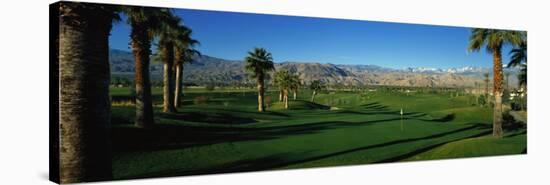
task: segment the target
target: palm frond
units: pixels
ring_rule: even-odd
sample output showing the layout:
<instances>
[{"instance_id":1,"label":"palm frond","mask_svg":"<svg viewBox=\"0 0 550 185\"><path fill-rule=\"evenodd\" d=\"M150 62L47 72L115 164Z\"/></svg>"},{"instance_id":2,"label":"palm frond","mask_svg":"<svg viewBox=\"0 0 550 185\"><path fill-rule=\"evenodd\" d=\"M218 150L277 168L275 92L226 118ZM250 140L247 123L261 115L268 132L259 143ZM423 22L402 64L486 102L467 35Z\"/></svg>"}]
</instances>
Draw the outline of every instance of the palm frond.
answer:
<instances>
[{"instance_id":1,"label":"palm frond","mask_svg":"<svg viewBox=\"0 0 550 185\"><path fill-rule=\"evenodd\" d=\"M527 46L526 42L523 42L519 47L512 49L509 53L511 56L510 61L507 66L508 67L515 67L519 65L525 63L526 65L527 61Z\"/></svg>"},{"instance_id":2,"label":"palm frond","mask_svg":"<svg viewBox=\"0 0 550 185\"><path fill-rule=\"evenodd\" d=\"M248 52L248 56L245 59L245 64L246 62L245 68L250 74L251 72L251 76L255 78L259 77L263 78L267 73L269 71L275 70L274 69L274 67L272 55L268 51L263 48L254 48L253 50Z\"/></svg>"}]
</instances>

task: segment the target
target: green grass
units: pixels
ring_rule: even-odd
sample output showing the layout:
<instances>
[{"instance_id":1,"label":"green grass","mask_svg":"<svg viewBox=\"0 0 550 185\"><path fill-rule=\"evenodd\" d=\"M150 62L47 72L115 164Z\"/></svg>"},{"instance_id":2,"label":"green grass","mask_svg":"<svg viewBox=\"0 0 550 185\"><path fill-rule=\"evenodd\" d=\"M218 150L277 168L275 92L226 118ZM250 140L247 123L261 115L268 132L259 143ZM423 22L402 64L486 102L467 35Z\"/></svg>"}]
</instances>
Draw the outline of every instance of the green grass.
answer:
<instances>
[{"instance_id":1,"label":"green grass","mask_svg":"<svg viewBox=\"0 0 550 185\"><path fill-rule=\"evenodd\" d=\"M508 134L503 139L498 139L491 136L486 136L467 139L462 140L445 144L432 150L425 152L407 159L405 161L423 160L456 158L467 157L477 157L499 155L504 155L526 153L527 151L526 147L527 137L523 130L522 132Z\"/></svg>"},{"instance_id":2,"label":"green grass","mask_svg":"<svg viewBox=\"0 0 550 185\"><path fill-rule=\"evenodd\" d=\"M113 162L113 171L115 179L120 179L230 172L283 169L390 162L407 160L422 160L508 154L520 154L526 147L526 132L523 127L512 131L506 129L507 137L499 140L486 136L491 133L491 109L471 105L466 96L450 98L448 94L381 92L324 92L315 97L315 103L310 102L311 92L306 90L298 92L298 100L294 101L290 96L289 110L284 109L282 102L278 102L278 91L268 91L265 98L269 100L267 111L262 113L257 112L256 92L249 90L229 89L209 91L202 89L186 89L184 99L184 105L174 114L160 113L160 107L155 108L155 127L151 129L139 129L132 125L135 112L132 106L113 106L112 111L114 157ZM114 88L110 90L114 96L129 96L131 90L122 88ZM160 105L161 89L152 89L156 105ZM195 99L200 96L208 97L208 102L196 103ZM399 113L403 107L404 113L403 120Z\"/></svg>"}]
</instances>

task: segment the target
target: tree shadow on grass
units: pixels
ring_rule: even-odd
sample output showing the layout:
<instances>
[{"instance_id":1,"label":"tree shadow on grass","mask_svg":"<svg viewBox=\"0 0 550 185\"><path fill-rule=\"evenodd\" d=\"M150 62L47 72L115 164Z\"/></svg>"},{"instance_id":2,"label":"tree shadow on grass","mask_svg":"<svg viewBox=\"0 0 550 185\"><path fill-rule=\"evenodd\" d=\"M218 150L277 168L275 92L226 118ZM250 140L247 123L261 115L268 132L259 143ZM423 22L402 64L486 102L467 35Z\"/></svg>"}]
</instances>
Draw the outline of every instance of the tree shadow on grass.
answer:
<instances>
[{"instance_id":1,"label":"tree shadow on grass","mask_svg":"<svg viewBox=\"0 0 550 185\"><path fill-rule=\"evenodd\" d=\"M370 103L358 106L361 107L362 109L369 110L376 110L380 111L389 110L389 107L381 104L378 102L372 102L374 103Z\"/></svg>"},{"instance_id":2,"label":"tree shadow on grass","mask_svg":"<svg viewBox=\"0 0 550 185\"><path fill-rule=\"evenodd\" d=\"M290 115L280 112L272 111L266 110L268 111L261 112L253 111L255 112L250 111L234 110L218 109L218 110L234 112L242 113L247 114L258 115L263 116L267 115L272 116L284 117L286 118L290 117Z\"/></svg>"},{"instance_id":3,"label":"tree shadow on grass","mask_svg":"<svg viewBox=\"0 0 550 185\"><path fill-rule=\"evenodd\" d=\"M146 151L172 149L185 148L225 142L234 142L250 140L260 140L275 139L290 136L316 133L332 129L336 129L349 127L364 126L372 124L400 120L399 117L384 119L359 122L335 121L315 122L302 124L264 127L255 127L251 128L243 127L234 127L228 126L224 127L208 126L195 126L172 124L156 124L153 128L147 129L142 129L129 126L113 127L113 147L115 151ZM164 114L165 117L180 119L187 119L187 115L179 116L171 114ZM236 119L245 122L249 122L252 120L244 120ZM199 121L205 121L201 118L195 118ZM413 119L405 117L404 120ZM198 115L199 117L204 115Z\"/></svg>"},{"instance_id":4,"label":"tree shadow on grass","mask_svg":"<svg viewBox=\"0 0 550 185\"><path fill-rule=\"evenodd\" d=\"M251 115L252 117L259 116L261 117L264 116L283 117L290 117L290 115L281 112L271 111L268 110L263 112L254 111L250 111L234 109L221 108L213 107L203 108L197 107L193 107L195 108L199 108L198 111L210 112L214 111L216 112L220 112L230 114L236 114L234 113L240 114Z\"/></svg>"},{"instance_id":5,"label":"tree shadow on grass","mask_svg":"<svg viewBox=\"0 0 550 185\"><path fill-rule=\"evenodd\" d=\"M359 106L359 109L346 110L338 111L340 113L348 113L353 114L370 115L380 114L391 115L395 115L400 116L401 111L399 110L392 110L387 106L383 105L378 102L371 102L373 103L364 104ZM404 111L403 116L416 118L421 117L428 115L427 113L421 112L405 112Z\"/></svg>"},{"instance_id":6,"label":"tree shadow on grass","mask_svg":"<svg viewBox=\"0 0 550 185\"><path fill-rule=\"evenodd\" d=\"M514 137L520 135L526 134L527 132L527 130L526 130L512 134L504 136L504 138L509 138Z\"/></svg>"},{"instance_id":7,"label":"tree shadow on grass","mask_svg":"<svg viewBox=\"0 0 550 185\"><path fill-rule=\"evenodd\" d=\"M451 114L448 114L440 118L432 119L418 119L424 121L437 122L441 122L441 123L453 121L456 117L454 113L449 113Z\"/></svg>"},{"instance_id":8,"label":"tree shadow on grass","mask_svg":"<svg viewBox=\"0 0 550 185\"><path fill-rule=\"evenodd\" d=\"M502 126L505 131L517 131L522 129L526 129L526 124L522 122L517 120L509 113L503 113L503 121Z\"/></svg>"},{"instance_id":9,"label":"tree shadow on grass","mask_svg":"<svg viewBox=\"0 0 550 185\"><path fill-rule=\"evenodd\" d=\"M308 123L304 124L266 127L252 128L234 127L192 126L188 126L173 124L156 124L153 128L147 129L143 129L129 126L119 127L113 127L112 131L113 147L116 152L133 151L146 151L174 149L226 142L234 142L250 140L260 140L273 139L290 136L316 133L331 129L368 125L376 123L399 120L399 118L393 118L391 119L385 119L361 122L332 121Z\"/></svg>"},{"instance_id":10,"label":"tree shadow on grass","mask_svg":"<svg viewBox=\"0 0 550 185\"><path fill-rule=\"evenodd\" d=\"M314 109L329 110L330 108L330 106L328 106L324 105L309 101L299 100L294 100L294 102L299 102L303 103L304 107L302 108L309 109Z\"/></svg>"},{"instance_id":11,"label":"tree shadow on grass","mask_svg":"<svg viewBox=\"0 0 550 185\"><path fill-rule=\"evenodd\" d=\"M246 172L273 169L273 167L278 166L281 164L285 164L293 160L293 156L302 156L307 155L311 152L307 152L293 153L288 152L273 154L262 157L250 159L244 159L236 161L221 165L211 169L194 170L184 169L173 169L138 175L124 178L125 179L142 178L161 177L165 177L187 175L199 175L208 174L227 173Z\"/></svg>"},{"instance_id":12,"label":"tree shadow on grass","mask_svg":"<svg viewBox=\"0 0 550 185\"><path fill-rule=\"evenodd\" d=\"M427 146L404 154L389 158L374 162L375 163L385 163L399 161L404 160L419 154L433 149L446 144L449 143L469 138L474 138L490 134L492 133L492 130L488 130L481 133L472 135L464 138L460 138L448 141L438 143L430 145ZM481 127L487 129L488 129L488 127L484 126L486 127Z\"/></svg>"},{"instance_id":13,"label":"tree shadow on grass","mask_svg":"<svg viewBox=\"0 0 550 185\"><path fill-rule=\"evenodd\" d=\"M301 160L299 161L293 161L293 164L295 164L313 161L336 156L355 152L359 151L372 149L382 147L386 147L392 145L405 143L414 142L422 140L433 139L446 136L447 135L461 132L474 129L486 129L488 125L484 124L472 124L471 126L437 134L421 137L396 140L384 143L377 144L361 147L345 150L315 157ZM282 167L287 166L292 164L285 164L277 167ZM482 133L483 135L486 133Z\"/></svg>"},{"instance_id":14,"label":"tree shadow on grass","mask_svg":"<svg viewBox=\"0 0 550 185\"><path fill-rule=\"evenodd\" d=\"M193 112L185 112L183 113L162 113L158 115L163 118L180 120L184 120L194 122L199 122L215 124L246 124L258 122L256 120L249 118L238 117L228 113L215 113Z\"/></svg>"},{"instance_id":15,"label":"tree shadow on grass","mask_svg":"<svg viewBox=\"0 0 550 185\"><path fill-rule=\"evenodd\" d=\"M367 103L359 106L363 107L366 107L375 105L379 105L381 103L377 102L370 102L372 103Z\"/></svg>"},{"instance_id":16,"label":"tree shadow on grass","mask_svg":"<svg viewBox=\"0 0 550 185\"><path fill-rule=\"evenodd\" d=\"M354 114L363 115L377 115L381 114L386 115L391 115L400 116L400 111L366 111L348 110L342 110L340 111L335 112L338 113ZM403 116L410 118L415 118L422 117L428 115L428 114L421 112L406 112L402 114L404 115Z\"/></svg>"},{"instance_id":17,"label":"tree shadow on grass","mask_svg":"<svg viewBox=\"0 0 550 185\"><path fill-rule=\"evenodd\" d=\"M162 122L149 129L142 129L131 126L132 122L125 125L118 125L113 127L112 135L114 150L118 152L131 151L147 151L185 148L225 142L233 142L251 140L261 140L274 139L296 135L311 134L333 129L361 126L378 123L401 120L401 117L398 117L360 122L334 121L315 122L309 123L279 126L259 127L240 127L235 125L254 123L258 122L251 118L240 117L224 110L209 113L199 112L165 113L159 114L161 118L167 119L193 121L198 123L223 124L227 126L203 125L162 124ZM421 120L417 118L427 115L421 112L407 112L403 120L414 119ZM357 111L345 110L336 113L342 113L368 115L380 114L380 112L363 112ZM285 117L290 115L277 112L265 112L267 114ZM422 121L450 121L449 116L438 119ZM388 111L383 114L400 115L398 111ZM250 113L252 112L242 111L244 113ZM113 120L118 119L114 115ZM377 105L373 104L368 106Z\"/></svg>"},{"instance_id":18,"label":"tree shadow on grass","mask_svg":"<svg viewBox=\"0 0 550 185\"><path fill-rule=\"evenodd\" d=\"M139 176L136 178L149 177L162 177L180 175L192 175L207 174L222 173L243 172L269 170L273 170L297 164L315 161L328 158L351 153L366 150L390 146L398 144L409 143L424 140L434 139L446 136L452 134L458 133L474 129L486 129L489 127L485 124L473 124L467 127L453 130L428 136L414 138L402 139L392 141L383 143L354 148L326 154L303 158L302 156L311 156L312 151L307 151L300 154L292 153L282 153L270 155L264 157L249 159L245 159L236 161L213 168L202 170L191 170L187 169L163 171ZM401 160L436 147L459 139L435 144L401 155L377 161L374 163L391 162ZM467 138L476 137L490 133L490 131L486 131L481 133L465 137Z\"/></svg>"}]
</instances>

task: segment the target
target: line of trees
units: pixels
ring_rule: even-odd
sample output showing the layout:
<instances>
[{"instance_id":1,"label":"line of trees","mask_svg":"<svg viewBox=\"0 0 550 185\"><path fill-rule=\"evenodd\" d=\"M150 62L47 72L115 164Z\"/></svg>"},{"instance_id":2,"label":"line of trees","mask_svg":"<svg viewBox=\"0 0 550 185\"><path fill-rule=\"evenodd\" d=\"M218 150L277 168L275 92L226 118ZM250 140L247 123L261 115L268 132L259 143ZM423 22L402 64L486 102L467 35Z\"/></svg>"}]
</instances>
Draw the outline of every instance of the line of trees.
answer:
<instances>
[{"instance_id":1,"label":"line of trees","mask_svg":"<svg viewBox=\"0 0 550 185\"><path fill-rule=\"evenodd\" d=\"M248 52L248 55L245 59L246 64L245 69L250 73L250 77L256 80L258 96L258 111L261 112L265 111L265 104L264 100L265 88L265 80L269 77L269 73L275 69L273 62L272 54L263 48L254 48L253 50ZM293 100L296 100L299 88L302 84L298 74L292 74L287 70L282 69L275 72L274 75L273 84L279 88L279 102L283 102L285 110L289 108L289 95L291 91L293 94ZM312 102L313 102L316 94L324 87L319 80L315 80L310 84L310 88L313 92L312 97Z\"/></svg>"},{"instance_id":2,"label":"line of trees","mask_svg":"<svg viewBox=\"0 0 550 185\"><path fill-rule=\"evenodd\" d=\"M190 38L191 32L189 28L184 27L181 20L174 15L170 9L135 6L123 6L70 2L61 2L53 5L52 9L58 14L59 32L55 37L58 52L60 90L59 103L59 127L60 131L59 166L60 173L58 179L62 183L70 183L112 179L110 144L110 122L111 116L109 95L110 69L108 56L109 52L108 38L111 30L113 21L121 21L119 14L124 14L127 18L126 22L131 26L130 45L135 61L135 79L136 109L135 126L142 128L149 128L153 126L154 122L149 69L152 42L155 37L160 37L159 44L159 50L165 69L164 83L165 89L165 111L171 112L175 110L175 105L179 105L181 88L181 73L183 64L191 61L191 56L198 53L191 47L199 42ZM172 74L177 79L172 79Z\"/></svg>"}]
</instances>

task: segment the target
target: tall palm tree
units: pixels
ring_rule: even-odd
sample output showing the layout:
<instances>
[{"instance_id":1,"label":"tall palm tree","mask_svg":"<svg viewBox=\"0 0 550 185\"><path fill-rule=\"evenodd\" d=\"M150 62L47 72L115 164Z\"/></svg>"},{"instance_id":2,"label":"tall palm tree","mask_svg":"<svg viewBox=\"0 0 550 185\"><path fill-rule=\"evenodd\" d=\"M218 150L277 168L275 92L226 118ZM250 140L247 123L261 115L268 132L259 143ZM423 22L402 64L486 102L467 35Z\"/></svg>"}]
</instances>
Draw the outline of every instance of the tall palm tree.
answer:
<instances>
[{"instance_id":1,"label":"tall palm tree","mask_svg":"<svg viewBox=\"0 0 550 185\"><path fill-rule=\"evenodd\" d=\"M123 6L122 11L127 15L128 19L127 22L130 24L131 28L130 38L131 46L135 61L135 74L136 96L136 109L135 126L144 128L152 126L154 124L150 76L149 68L151 51L151 42L154 36L161 28L162 22L166 20L172 16L169 9L148 7L130 6Z\"/></svg>"},{"instance_id":2,"label":"tall palm tree","mask_svg":"<svg viewBox=\"0 0 550 185\"><path fill-rule=\"evenodd\" d=\"M71 183L89 181L106 180L112 178L111 170L110 125L111 116L110 109L109 90L110 72L108 58L108 38L112 25L112 21L118 18L115 6L70 2L62 2L52 5L52 10L59 14L52 21L60 23L55 36L58 44L55 48L59 63L59 103L59 140L57 153L59 158L59 177L50 177L62 183Z\"/></svg>"},{"instance_id":3,"label":"tall palm tree","mask_svg":"<svg viewBox=\"0 0 550 185\"><path fill-rule=\"evenodd\" d=\"M263 48L254 48L253 50L248 52L248 56L245 59L246 64L245 69L251 73L251 77L256 79L258 95L258 111L262 113L265 109L264 98L264 81L267 76L267 72L274 70L273 59L271 53L267 51Z\"/></svg>"},{"instance_id":4,"label":"tall palm tree","mask_svg":"<svg viewBox=\"0 0 550 185\"><path fill-rule=\"evenodd\" d=\"M192 30L184 26L182 26L178 35L175 41L175 72L176 76L175 83L175 89L174 106L179 108L181 104L182 84L183 65L187 63L192 63L193 57L197 56L201 56L201 53L193 48L193 47L201 43L191 38Z\"/></svg>"},{"instance_id":5,"label":"tall palm tree","mask_svg":"<svg viewBox=\"0 0 550 185\"><path fill-rule=\"evenodd\" d=\"M173 73L174 63L174 44L178 34L181 30L180 23L181 25L181 20L178 16L174 16L169 19L165 20L165 24L162 24L158 34L160 38L158 44L158 52L159 57L163 64L163 112L176 112L176 109L174 105L174 77Z\"/></svg>"},{"instance_id":6,"label":"tall palm tree","mask_svg":"<svg viewBox=\"0 0 550 185\"><path fill-rule=\"evenodd\" d=\"M468 49L470 52L475 51L479 51L484 45L487 52L492 53L493 57L493 91L495 99L495 103L493 115L493 136L501 138L503 133L502 126L502 96L503 92L502 85L503 78L502 61L502 50L503 46L509 44L515 46L521 44L524 33L519 31L499 30L493 29L472 29L469 41Z\"/></svg>"}]
</instances>

